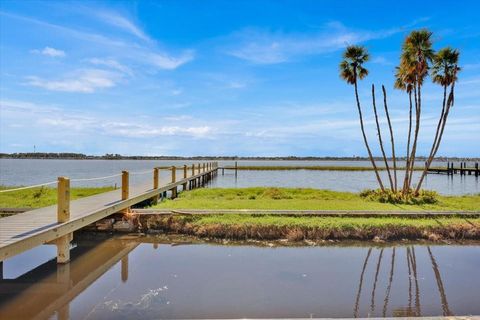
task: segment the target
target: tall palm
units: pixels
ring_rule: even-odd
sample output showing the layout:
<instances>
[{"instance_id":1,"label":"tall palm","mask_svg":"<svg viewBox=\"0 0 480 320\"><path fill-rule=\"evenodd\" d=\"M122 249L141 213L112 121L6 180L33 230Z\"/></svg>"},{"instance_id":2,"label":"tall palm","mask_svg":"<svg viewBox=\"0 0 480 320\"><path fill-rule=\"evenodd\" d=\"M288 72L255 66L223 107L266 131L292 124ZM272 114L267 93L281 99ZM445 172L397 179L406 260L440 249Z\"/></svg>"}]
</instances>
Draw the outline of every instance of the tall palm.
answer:
<instances>
[{"instance_id":1,"label":"tall palm","mask_svg":"<svg viewBox=\"0 0 480 320\"><path fill-rule=\"evenodd\" d=\"M433 60L432 73L432 80L443 87L443 98L441 114L437 126L435 136L426 165L423 171L416 189L416 194L420 189L429 167L435 156L440 144L450 109L453 105L454 101L454 87L457 80L457 75L460 70L458 66L459 55L459 51L448 47L447 48L441 49L435 56ZM447 100L447 91L450 86L450 92Z\"/></svg>"},{"instance_id":2,"label":"tall palm","mask_svg":"<svg viewBox=\"0 0 480 320\"><path fill-rule=\"evenodd\" d=\"M394 87L397 89L402 90L407 92L409 99L409 118L408 137L407 142L406 155L405 174L403 186L403 192L405 192L408 187L408 182L410 162L410 148L411 144L412 122L412 112L413 106L412 101L412 97L414 82L414 78L412 74L408 72L408 67L403 63L401 63L400 66L396 67L395 80Z\"/></svg>"},{"instance_id":3,"label":"tall palm","mask_svg":"<svg viewBox=\"0 0 480 320\"><path fill-rule=\"evenodd\" d=\"M415 130L411 153L410 155L409 172L407 187L404 191L408 191L410 188L415 160L419 130L420 129L421 107L421 89L425 79L428 76L429 64L432 60L434 56L431 39L432 32L425 29L413 31L407 36L403 45L403 50L401 59L407 73L413 77L414 83L415 107Z\"/></svg>"},{"instance_id":4,"label":"tall palm","mask_svg":"<svg viewBox=\"0 0 480 320\"><path fill-rule=\"evenodd\" d=\"M365 132L362 111L358 94L357 80L365 78L368 74L368 70L362 65L369 60L369 55L365 47L352 45L346 48L343 54L343 59L340 64L340 76L349 84L354 85L355 94L363 139L378 182L382 191L384 191L384 187L371 151Z\"/></svg>"}]
</instances>

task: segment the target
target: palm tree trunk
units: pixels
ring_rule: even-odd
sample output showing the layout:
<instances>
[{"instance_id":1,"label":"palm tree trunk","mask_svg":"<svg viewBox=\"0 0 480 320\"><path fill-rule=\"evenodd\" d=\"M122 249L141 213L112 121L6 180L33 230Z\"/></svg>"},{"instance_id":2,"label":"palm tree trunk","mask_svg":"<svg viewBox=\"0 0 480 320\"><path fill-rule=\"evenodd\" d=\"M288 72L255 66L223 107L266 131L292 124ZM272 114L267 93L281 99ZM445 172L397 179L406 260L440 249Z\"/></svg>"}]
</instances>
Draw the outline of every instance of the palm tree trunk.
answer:
<instances>
[{"instance_id":1,"label":"palm tree trunk","mask_svg":"<svg viewBox=\"0 0 480 320\"><path fill-rule=\"evenodd\" d=\"M354 317L358 319L358 315L359 303L362 289L364 276L368 262L370 256L372 251L372 248L369 248L366 258L365 258L360 277L359 285L356 297L356 300L354 308Z\"/></svg>"},{"instance_id":2,"label":"palm tree trunk","mask_svg":"<svg viewBox=\"0 0 480 320\"><path fill-rule=\"evenodd\" d=\"M382 88L384 100L384 106L388 124L390 133L390 137L391 141L393 163L394 181L394 191L397 192L397 169L396 160L395 147L393 130L389 114L387 103L386 91L384 85L382 85Z\"/></svg>"},{"instance_id":3,"label":"palm tree trunk","mask_svg":"<svg viewBox=\"0 0 480 320\"><path fill-rule=\"evenodd\" d=\"M410 157L409 180L408 178L407 193L411 186L412 178L415 162L416 151L419 131L420 127L421 107L421 86L417 84L415 84L415 91L414 89L416 112L416 120L415 118L416 123L415 127L414 138L412 146L412 151Z\"/></svg>"},{"instance_id":4,"label":"palm tree trunk","mask_svg":"<svg viewBox=\"0 0 480 320\"><path fill-rule=\"evenodd\" d=\"M443 98L441 114L439 119L438 122L434 139L426 164L418 183L417 186L415 193L419 193L418 192L426 174L427 174L429 168L431 163L433 160L436 147L439 137L440 131L442 127L442 123L445 121L444 116L445 118L446 100L447 87L445 84L444 87Z\"/></svg>"},{"instance_id":5,"label":"palm tree trunk","mask_svg":"<svg viewBox=\"0 0 480 320\"><path fill-rule=\"evenodd\" d=\"M442 307L444 316L449 316L453 315L449 307L448 302L443 283L437 262L436 261L429 246L427 246L427 249L431 260L432 266L437 284L438 289L440 294L441 302Z\"/></svg>"},{"instance_id":6,"label":"palm tree trunk","mask_svg":"<svg viewBox=\"0 0 480 320\"><path fill-rule=\"evenodd\" d=\"M455 83L452 84L447 102L446 101L445 111L443 115L443 120L441 125L440 132L437 132L438 138L436 141L436 145L432 146L433 150L432 149L428 162L427 160L427 165L424 169L418 183L415 192L417 195L427 173L428 169L436 154L440 145L441 140L443 136L444 129L446 124L450 109L452 107L454 100L454 89ZM438 126L437 129L438 131Z\"/></svg>"},{"instance_id":7,"label":"palm tree trunk","mask_svg":"<svg viewBox=\"0 0 480 320\"><path fill-rule=\"evenodd\" d=\"M384 161L385 166L387 171L390 184L392 192L394 188L392 177L384 148L383 143L381 131L379 123L377 110L376 108L375 89L373 83L372 85L372 99L373 107L375 118L377 130L377 133L380 147Z\"/></svg>"},{"instance_id":8,"label":"palm tree trunk","mask_svg":"<svg viewBox=\"0 0 480 320\"><path fill-rule=\"evenodd\" d=\"M374 281L371 297L371 314L373 314L375 307L375 294L378 278L379 273L382 259L384 249L382 248L380 251L380 252L377 263Z\"/></svg>"},{"instance_id":9,"label":"palm tree trunk","mask_svg":"<svg viewBox=\"0 0 480 320\"><path fill-rule=\"evenodd\" d=\"M356 79L354 85L355 89L355 93L359 115L360 124L363 137L365 145L367 149L368 155L374 169L376 177L380 187L383 192L385 191L382 181L378 172L378 169L372 155L364 129L363 118L359 99L358 94L357 82Z\"/></svg>"},{"instance_id":10,"label":"palm tree trunk","mask_svg":"<svg viewBox=\"0 0 480 320\"><path fill-rule=\"evenodd\" d=\"M409 160L410 152L411 133L412 129L412 93L410 89L409 94L409 127L408 131L407 150L406 155L405 174L403 188L403 189L404 196L407 190L408 182L408 177L410 158Z\"/></svg>"},{"instance_id":11,"label":"palm tree trunk","mask_svg":"<svg viewBox=\"0 0 480 320\"><path fill-rule=\"evenodd\" d=\"M392 252L391 262L391 266L389 280L384 301L383 311L382 315L384 319L386 316L387 308L389 300L391 290L393 279L394 274L395 256L395 247L393 247Z\"/></svg>"}]
</instances>

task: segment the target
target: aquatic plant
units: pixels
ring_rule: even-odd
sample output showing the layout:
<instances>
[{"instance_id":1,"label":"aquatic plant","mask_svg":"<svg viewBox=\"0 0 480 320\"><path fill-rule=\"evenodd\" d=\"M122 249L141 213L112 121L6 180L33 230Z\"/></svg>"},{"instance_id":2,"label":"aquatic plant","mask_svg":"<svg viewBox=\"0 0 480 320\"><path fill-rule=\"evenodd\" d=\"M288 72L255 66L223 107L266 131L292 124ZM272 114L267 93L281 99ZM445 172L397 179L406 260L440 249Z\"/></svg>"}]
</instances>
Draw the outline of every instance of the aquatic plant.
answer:
<instances>
[{"instance_id":1,"label":"aquatic plant","mask_svg":"<svg viewBox=\"0 0 480 320\"><path fill-rule=\"evenodd\" d=\"M411 189L406 195L402 191L384 190L379 190L365 190L360 193L360 197L373 201L377 201L383 203L400 204L415 205L434 204L438 203L438 193L434 191L426 190L420 190L417 194Z\"/></svg>"}]
</instances>

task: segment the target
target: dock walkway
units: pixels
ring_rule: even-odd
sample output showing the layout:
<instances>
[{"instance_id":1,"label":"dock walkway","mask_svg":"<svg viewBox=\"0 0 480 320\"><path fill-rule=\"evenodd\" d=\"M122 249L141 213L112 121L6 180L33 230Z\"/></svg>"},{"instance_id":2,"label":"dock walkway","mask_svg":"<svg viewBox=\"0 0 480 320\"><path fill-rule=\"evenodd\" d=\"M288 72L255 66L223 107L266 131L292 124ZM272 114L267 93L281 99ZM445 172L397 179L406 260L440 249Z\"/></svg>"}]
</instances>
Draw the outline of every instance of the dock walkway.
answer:
<instances>
[{"instance_id":1,"label":"dock walkway","mask_svg":"<svg viewBox=\"0 0 480 320\"><path fill-rule=\"evenodd\" d=\"M170 190L175 197L179 185L185 189L203 185L207 181L216 175L217 169L216 163L210 163L202 166L194 167L190 170L184 169L184 178L177 181L175 166L172 171L172 182L158 187L158 171L154 176L154 185L145 183L128 187L128 177L120 189L68 202L66 208L69 217L63 222L59 221L59 209L56 205L28 211L0 219L0 262L13 256L40 245L50 243L56 243L60 239L65 238L63 252L61 248L58 249L57 260L61 254L67 254L58 262L69 262L69 249L71 238L73 232L117 212L121 212L132 206L145 200L157 197Z\"/></svg>"}]
</instances>

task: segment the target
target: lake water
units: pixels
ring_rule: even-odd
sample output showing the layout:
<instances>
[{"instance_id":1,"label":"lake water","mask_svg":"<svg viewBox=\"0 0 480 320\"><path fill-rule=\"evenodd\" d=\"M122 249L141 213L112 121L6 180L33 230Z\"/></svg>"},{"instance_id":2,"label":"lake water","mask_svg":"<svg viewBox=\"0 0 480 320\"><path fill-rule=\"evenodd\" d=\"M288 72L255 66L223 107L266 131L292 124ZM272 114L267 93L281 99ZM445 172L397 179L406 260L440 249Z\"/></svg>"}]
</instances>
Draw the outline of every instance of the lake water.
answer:
<instances>
[{"instance_id":1,"label":"lake water","mask_svg":"<svg viewBox=\"0 0 480 320\"><path fill-rule=\"evenodd\" d=\"M228 318L278 318L421 316L464 315L480 314L480 276L480 244L456 245L396 244L380 245L351 243L308 247L263 247L244 245L222 245L203 243L178 245L185 241L151 236L135 238L124 236L101 240L81 237L76 239L70 264L62 266L49 259L54 257L56 251L48 245L4 261L4 280L0 280L0 319L40 318L77 319L148 319ZM39 265L25 273L25 261Z\"/></svg>"},{"instance_id":2,"label":"lake water","mask_svg":"<svg viewBox=\"0 0 480 320\"><path fill-rule=\"evenodd\" d=\"M179 166L199 162L181 160L177 161L131 160L68 160L0 159L0 185L30 185L53 181L59 176L67 176L72 179L79 178L89 178L119 174L123 169L132 172L149 172L131 175L131 183L138 183L152 180L152 174L149 170L156 166ZM315 171L311 170L273 171L238 171L236 177L233 170L225 170L224 177L220 173L210 186L215 187L239 187L262 186L293 187L305 187L357 192L369 188L378 188L374 173L370 171ZM435 190L443 194L459 194L480 193L480 186L478 177L457 175L450 177L443 175L429 174L424 183L425 188ZM238 161L238 166L370 166L369 161ZM72 186L120 186L120 177L114 178L94 181L72 182ZM169 181L171 173L164 169L160 174L161 181ZM234 161L220 161L219 166L234 166ZM447 166L442 162L432 164L436 166ZM386 176L386 172L382 172L382 175ZM416 177L420 172L415 172ZM403 166L402 161L398 165Z\"/></svg>"}]
</instances>

